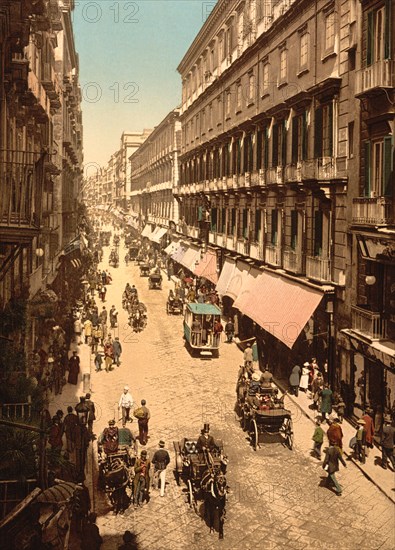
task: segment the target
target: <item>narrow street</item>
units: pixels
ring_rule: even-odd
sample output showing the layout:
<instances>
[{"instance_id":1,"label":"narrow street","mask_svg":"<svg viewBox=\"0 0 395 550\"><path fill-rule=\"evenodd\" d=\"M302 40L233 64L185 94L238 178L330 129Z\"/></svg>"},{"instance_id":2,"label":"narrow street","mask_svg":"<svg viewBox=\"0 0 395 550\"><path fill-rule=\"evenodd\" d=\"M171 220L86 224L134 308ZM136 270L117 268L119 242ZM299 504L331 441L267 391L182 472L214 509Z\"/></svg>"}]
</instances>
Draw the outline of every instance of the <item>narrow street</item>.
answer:
<instances>
[{"instance_id":1,"label":"narrow street","mask_svg":"<svg viewBox=\"0 0 395 550\"><path fill-rule=\"evenodd\" d=\"M165 307L168 291L174 284L164 279L163 290L148 290L148 278L139 277L139 267L133 263L126 267L122 260L120 267L111 271L113 282L108 288L106 300L107 310L114 304L119 312L119 335L123 348L120 367L108 373L91 371L92 398L96 405L97 415L94 430L97 435L105 428L110 417L118 419L117 404L124 385L128 385L136 403L145 398L151 414L147 449L151 458L160 439L164 440L172 458L168 471L165 498L161 499L157 490L151 490L151 502L138 509L131 507L121 516L115 516L104 494L96 489L96 442L88 451L93 454L93 477L91 491L105 550L116 549L122 542L122 535L127 528L138 536L139 550L213 549L220 548L228 550L264 548L320 549L390 549L394 547L393 504L369 482L351 462L346 470L342 466L338 477L345 490L340 498L322 485L326 475L320 462L310 456L313 425L288 398L285 405L293 412L295 446L293 452L278 442L268 443L257 452L253 451L234 414L236 376L242 356L235 344L222 343L219 359L203 360L191 357L183 343L182 316L167 316ZM177 486L173 472L175 464L173 442L186 437L197 438L204 422L210 422L212 436L223 440L229 460L227 479L231 491L228 496L224 541L218 540L218 533L210 533L208 526L188 504L186 486ZM148 325L142 333L134 334L127 323L127 316L121 305L121 295L127 282L137 285L140 300L148 307ZM62 397L62 406L66 405L71 390L68 386ZM103 263L98 266L106 269L109 248L105 248ZM130 426L136 435L137 420ZM126 254L121 245L120 259Z\"/></svg>"}]
</instances>

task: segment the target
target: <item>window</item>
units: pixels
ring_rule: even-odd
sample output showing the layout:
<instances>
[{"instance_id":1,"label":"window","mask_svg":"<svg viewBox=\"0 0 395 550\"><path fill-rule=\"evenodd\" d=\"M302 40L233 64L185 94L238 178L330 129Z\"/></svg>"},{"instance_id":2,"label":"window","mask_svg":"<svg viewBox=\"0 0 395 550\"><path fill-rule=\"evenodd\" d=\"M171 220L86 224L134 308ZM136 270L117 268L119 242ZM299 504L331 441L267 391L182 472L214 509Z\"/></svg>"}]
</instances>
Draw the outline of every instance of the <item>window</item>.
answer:
<instances>
[{"instance_id":1,"label":"window","mask_svg":"<svg viewBox=\"0 0 395 550\"><path fill-rule=\"evenodd\" d=\"M220 227L219 225L221 233L226 233L226 208L222 208L220 212L221 212Z\"/></svg>"},{"instance_id":2,"label":"window","mask_svg":"<svg viewBox=\"0 0 395 550\"><path fill-rule=\"evenodd\" d=\"M325 54L334 50L335 42L335 15L334 11L326 14L325 17Z\"/></svg>"},{"instance_id":3,"label":"window","mask_svg":"<svg viewBox=\"0 0 395 550\"><path fill-rule=\"evenodd\" d=\"M278 123L273 126L272 139L272 167L282 166L286 164L286 120Z\"/></svg>"},{"instance_id":4,"label":"window","mask_svg":"<svg viewBox=\"0 0 395 550\"><path fill-rule=\"evenodd\" d=\"M254 241L260 243L261 239L262 229L262 212L260 209L256 209L258 210L255 210L255 214L254 235Z\"/></svg>"},{"instance_id":5,"label":"window","mask_svg":"<svg viewBox=\"0 0 395 550\"><path fill-rule=\"evenodd\" d=\"M262 69L261 90L261 95L264 95L268 93L269 85L269 63L265 61L262 65Z\"/></svg>"},{"instance_id":6,"label":"window","mask_svg":"<svg viewBox=\"0 0 395 550\"><path fill-rule=\"evenodd\" d=\"M298 228L299 212L296 210L292 210L291 213L291 249L295 251L298 247Z\"/></svg>"},{"instance_id":7,"label":"window","mask_svg":"<svg viewBox=\"0 0 395 550\"><path fill-rule=\"evenodd\" d=\"M275 247L278 243L278 229L279 213L277 209L272 209L271 214L271 244Z\"/></svg>"},{"instance_id":8,"label":"window","mask_svg":"<svg viewBox=\"0 0 395 550\"><path fill-rule=\"evenodd\" d=\"M230 176L230 144L225 144L222 149L222 160L223 168L222 170L223 176Z\"/></svg>"},{"instance_id":9,"label":"window","mask_svg":"<svg viewBox=\"0 0 395 550\"><path fill-rule=\"evenodd\" d=\"M213 208L211 209L210 224L210 228L211 232L216 233L217 231L217 224L218 210L217 208Z\"/></svg>"},{"instance_id":10,"label":"window","mask_svg":"<svg viewBox=\"0 0 395 550\"><path fill-rule=\"evenodd\" d=\"M278 84L285 83L287 79L287 51L285 48L281 50L280 55L280 71L279 76L280 80Z\"/></svg>"},{"instance_id":11,"label":"window","mask_svg":"<svg viewBox=\"0 0 395 550\"><path fill-rule=\"evenodd\" d=\"M252 173L253 169L253 147L252 138L251 134L249 134L245 136L244 141L244 172Z\"/></svg>"},{"instance_id":12,"label":"window","mask_svg":"<svg viewBox=\"0 0 395 550\"><path fill-rule=\"evenodd\" d=\"M241 140L242 139L238 138L233 142L232 152L233 160L233 175L237 175L241 174Z\"/></svg>"},{"instance_id":13,"label":"window","mask_svg":"<svg viewBox=\"0 0 395 550\"><path fill-rule=\"evenodd\" d=\"M216 51L216 47L215 43L211 46L210 53L210 69L213 74L214 71L217 66Z\"/></svg>"},{"instance_id":14,"label":"window","mask_svg":"<svg viewBox=\"0 0 395 550\"><path fill-rule=\"evenodd\" d=\"M301 115L297 115L292 118L292 164L296 164L296 163L307 159L307 148L308 144L307 137L308 139L307 128L307 112L305 112Z\"/></svg>"},{"instance_id":15,"label":"window","mask_svg":"<svg viewBox=\"0 0 395 550\"><path fill-rule=\"evenodd\" d=\"M366 64L367 66L384 59L389 59L391 56L391 33L390 20L391 16L390 9L390 2L386 2L386 6L369 12L367 16L367 45Z\"/></svg>"},{"instance_id":16,"label":"window","mask_svg":"<svg viewBox=\"0 0 395 550\"><path fill-rule=\"evenodd\" d=\"M315 158L329 157L333 157L333 135L334 131L333 116L333 104L331 103L318 107L315 112L315 128L314 149Z\"/></svg>"},{"instance_id":17,"label":"window","mask_svg":"<svg viewBox=\"0 0 395 550\"><path fill-rule=\"evenodd\" d=\"M394 151L393 140L392 136L386 136L379 140L365 142L365 176L364 195L369 197L392 196L393 191L394 175L393 159Z\"/></svg>"},{"instance_id":18,"label":"window","mask_svg":"<svg viewBox=\"0 0 395 550\"><path fill-rule=\"evenodd\" d=\"M220 61L224 60L226 55L225 51L225 47L224 34L222 33L219 39L219 59Z\"/></svg>"},{"instance_id":19,"label":"window","mask_svg":"<svg viewBox=\"0 0 395 550\"><path fill-rule=\"evenodd\" d=\"M257 169L268 168L269 150L268 128L264 127L264 128L258 130L257 135Z\"/></svg>"},{"instance_id":20,"label":"window","mask_svg":"<svg viewBox=\"0 0 395 550\"><path fill-rule=\"evenodd\" d=\"M308 41L309 36L307 32L304 32L300 37L300 51L299 66L300 70L306 69L308 65L308 51L309 39Z\"/></svg>"},{"instance_id":21,"label":"window","mask_svg":"<svg viewBox=\"0 0 395 550\"><path fill-rule=\"evenodd\" d=\"M234 22L230 23L226 31L225 36L225 56L231 57L233 50L233 23Z\"/></svg>"},{"instance_id":22,"label":"window","mask_svg":"<svg viewBox=\"0 0 395 550\"><path fill-rule=\"evenodd\" d=\"M226 93L226 117L229 118L231 114L231 93L232 92L228 91Z\"/></svg>"},{"instance_id":23,"label":"window","mask_svg":"<svg viewBox=\"0 0 395 550\"><path fill-rule=\"evenodd\" d=\"M208 108L209 109L208 118L208 124L209 130L212 129L213 123L213 116L212 109L212 105L211 102Z\"/></svg>"},{"instance_id":24,"label":"window","mask_svg":"<svg viewBox=\"0 0 395 550\"><path fill-rule=\"evenodd\" d=\"M350 159L354 157L354 121L351 121L348 125L348 158L350 158Z\"/></svg>"},{"instance_id":25,"label":"window","mask_svg":"<svg viewBox=\"0 0 395 550\"><path fill-rule=\"evenodd\" d=\"M248 92L247 105L251 104L254 102L255 96L255 78L254 74L250 74L249 76L248 85Z\"/></svg>"},{"instance_id":26,"label":"window","mask_svg":"<svg viewBox=\"0 0 395 550\"><path fill-rule=\"evenodd\" d=\"M241 84L237 84L236 95L236 112L240 111L241 110L242 100L242 88Z\"/></svg>"},{"instance_id":27,"label":"window","mask_svg":"<svg viewBox=\"0 0 395 550\"><path fill-rule=\"evenodd\" d=\"M330 227L330 213L326 211L318 210L314 214L314 230L313 241L314 249L313 253L315 257L327 258L329 257Z\"/></svg>"}]
</instances>

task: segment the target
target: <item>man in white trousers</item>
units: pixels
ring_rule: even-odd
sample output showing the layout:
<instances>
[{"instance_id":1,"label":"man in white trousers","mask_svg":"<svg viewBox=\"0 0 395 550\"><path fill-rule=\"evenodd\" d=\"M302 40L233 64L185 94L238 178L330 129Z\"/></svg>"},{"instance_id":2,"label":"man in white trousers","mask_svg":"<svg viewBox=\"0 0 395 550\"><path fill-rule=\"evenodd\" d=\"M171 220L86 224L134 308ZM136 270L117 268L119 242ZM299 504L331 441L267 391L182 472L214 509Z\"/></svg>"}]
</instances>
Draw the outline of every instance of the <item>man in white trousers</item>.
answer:
<instances>
[{"instance_id":1,"label":"man in white trousers","mask_svg":"<svg viewBox=\"0 0 395 550\"><path fill-rule=\"evenodd\" d=\"M153 488L160 485L160 496L164 497L166 478L166 468L170 461L170 457L168 451L164 449L165 445L165 441L159 440L159 448L154 454L151 462L154 466L154 471Z\"/></svg>"}]
</instances>

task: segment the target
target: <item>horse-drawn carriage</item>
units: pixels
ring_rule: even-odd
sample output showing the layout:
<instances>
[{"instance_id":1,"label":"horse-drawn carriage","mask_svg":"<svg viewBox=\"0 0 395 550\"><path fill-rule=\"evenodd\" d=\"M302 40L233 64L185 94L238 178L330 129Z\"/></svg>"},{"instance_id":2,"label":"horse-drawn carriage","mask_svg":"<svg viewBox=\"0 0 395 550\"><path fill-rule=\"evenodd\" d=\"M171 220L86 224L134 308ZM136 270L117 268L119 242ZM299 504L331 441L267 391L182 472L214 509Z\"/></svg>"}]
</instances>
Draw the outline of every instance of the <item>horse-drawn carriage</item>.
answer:
<instances>
[{"instance_id":1,"label":"horse-drawn carriage","mask_svg":"<svg viewBox=\"0 0 395 550\"><path fill-rule=\"evenodd\" d=\"M172 297L169 296L169 297L166 304L166 311L168 315L171 314L176 314L174 315L182 314L183 310L183 303L182 299L178 296L177 295Z\"/></svg>"},{"instance_id":2,"label":"horse-drawn carriage","mask_svg":"<svg viewBox=\"0 0 395 550\"><path fill-rule=\"evenodd\" d=\"M198 439L183 438L182 440L173 442L175 453L176 466L175 470L177 485L182 478L188 487L188 499L189 505L197 512L197 504L198 500L204 500L204 509L206 518L211 531L214 529L216 511L217 513L219 538L223 539L223 525L224 525L227 488L226 475L227 458L224 454L222 441L218 440L215 441L215 448L210 450L204 449L199 453Z\"/></svg>"},{"instance_id":3,"label":"horse-drawn carriage","mask_svg":"<svg viewBox=\"0 0 395 550\"><path fill-rule=\"evenodd\" d=\"M143 264L140 264L140 276L143 277L147 277L149 276L150 268L149 264L145 263L141 263Z\"/></svg>"},{"instance_id":4,"label":"horse-drawn carriage","mask_svg":"<svg viewBox=\"0 0 395 550\"><path fill-rule=\"evenodd\" d=\"M291 411L284 407L284 402L285 394L279 397L279 389L272 383L266 387L260 386L255 393L250 390L251 382L242 373L239 377L236 389L237 397L237 408L239 415L241 424L243 429L248 432L251 443L255 451L262 446L261 444L265 443L274 436L281 439L286 444L291 451L293 447L293 427ZM256 373L254 373L252 379L253 380ZM257 375L254 380L259 379Z\"/></svg>"},{"instance_id":5,"label":"horse-drawn carriage","mask_svg":"<svg viewBox=\"0 0 395 550\"><path fill-rule=\"evenodd\" d=\"M137 260L139 253L140 247L138 243L136 242L132 242L129 247L129 256L130 260Z\"/></svg>"},{"instance_id":6,"label":"horse-drawn carriage","mask_svg":"<svg viewBox=\"0 0 395 550\"><path fill-rule=\"evenodd\" d=\"M132 328L134 332L141 332L147 325L147 309L144 303L136 301L132 305L129 315L129 324Z\"/></svg>"},{"instance_id":7,"label":"horse-drawn carriage","mask_svg":"<svg viewBox=\"0 0 395 550\"><path fill-rule=\"evenodd\" d=\"M99 243L103 246L107 246L110 244L111 232L112 231L101 231L100 234L99 239Z\"/></svg>"},{"instance_id":8,"label":"horse-drawn carriage","mask_svg":"<svg viewBox=\"0 0 395 550\"><path fill-rule=\"evenodd\" d=\"M149 274L149 289L161 289L162 287L162 276L159 269L157 269Z\"/></svg>"},{"instance_id":9,"label":"horse-drawn carriage","mask_svg":"<svg viewBox=\"0 0 395 550\"><path fill-rule=\"evenodd\" d=\"M130 497L125 490L128 488L132 489L132 485L134 476L134 466L138 451L138 445L137 441L133 436L130 430L126 428L120 428L118 431L118 445L114 447L114 452L109 452L105 445L106 430L98 437L98 457L99 475L98 479L99 485L106 493L116 512L122 511L127 508L130 501Z\"/></svg>"},{"instance_id":10,"label":"horse-drawn carriage","mask_svg":"<svg viewBox=\"0 0 395 550\"><path fill-rule=\"evenodd\" d=\"M114 249L112 249L110 253L109 260L109 265L116 268L119 264L119 257L118 252Z\"/></svg>"}]
</instances>

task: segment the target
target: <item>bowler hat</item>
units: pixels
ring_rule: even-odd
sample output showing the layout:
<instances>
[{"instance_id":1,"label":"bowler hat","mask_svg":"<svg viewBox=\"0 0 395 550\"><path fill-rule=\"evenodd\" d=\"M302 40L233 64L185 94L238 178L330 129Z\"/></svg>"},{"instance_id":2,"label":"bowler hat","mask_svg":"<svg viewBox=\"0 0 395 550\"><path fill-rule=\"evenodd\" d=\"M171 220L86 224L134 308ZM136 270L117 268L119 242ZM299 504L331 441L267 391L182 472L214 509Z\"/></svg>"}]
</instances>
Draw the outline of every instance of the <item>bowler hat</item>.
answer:
<instances>
[{"instance_id":1,"label":"bowler hat","mask_svg":"<svg viewBox=\"0 0 395 550\"><path fill-rule=\"evenodd\" d=\"M165 442L162 440L159 441L159 446L162 447L164 447L165 446Z\"/></svg>"},{"instance_id":2,"label":"bowler hat","mask_svg":"<svg viewBox=\"0 0 395 550\"><path fill-rule=\"evenodd\" d=\"M110 425L115 425L115 420L111 419L113 420L109 420L108 423Z\"/></svg>"}]
</instances>

